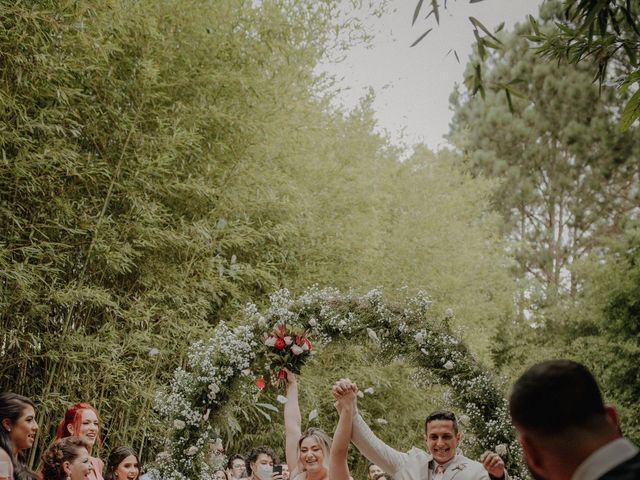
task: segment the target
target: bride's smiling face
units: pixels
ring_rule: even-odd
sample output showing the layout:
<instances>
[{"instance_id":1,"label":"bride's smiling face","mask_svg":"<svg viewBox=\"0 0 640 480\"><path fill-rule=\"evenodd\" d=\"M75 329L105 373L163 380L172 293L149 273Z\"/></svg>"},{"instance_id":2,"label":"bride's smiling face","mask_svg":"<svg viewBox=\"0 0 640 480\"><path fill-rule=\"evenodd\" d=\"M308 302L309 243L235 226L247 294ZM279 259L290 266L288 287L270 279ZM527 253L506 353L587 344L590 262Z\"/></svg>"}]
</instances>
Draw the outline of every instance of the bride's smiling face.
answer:
<instances>
[{"instance_id":1,"label":"bride's smiling face","mask_svg":"<svg viewBox=\"0 0 640 480\"><path fill-rule=\"evenodd\" d=\"M312 435L302 440L300 444L300 461L304 469L309 472L318 471L324 469L324 452L321 445L318 442Z\"/></svg>"}]
</instances>

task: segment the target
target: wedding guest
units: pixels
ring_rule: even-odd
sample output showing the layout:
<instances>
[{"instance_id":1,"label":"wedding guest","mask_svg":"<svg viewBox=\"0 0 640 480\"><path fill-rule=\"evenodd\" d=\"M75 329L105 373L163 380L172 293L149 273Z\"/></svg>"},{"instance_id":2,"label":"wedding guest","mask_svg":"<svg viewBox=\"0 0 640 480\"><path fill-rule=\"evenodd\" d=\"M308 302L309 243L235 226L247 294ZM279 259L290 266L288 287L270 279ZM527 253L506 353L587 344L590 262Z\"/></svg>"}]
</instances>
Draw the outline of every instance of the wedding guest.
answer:
<instances>
[{"instance_id":1,"label":"wedding guest","mask_svg":"<svg viewBox=\"0 0 640 480\"><path fill-rule=\"evenodd\" d=\"M55 440L71 436L77 436L83 439L87 443L89 452L91 455L94 445L97 445L98 452L102 444L100 434L100 430L101 426L98 412L94 407L87 403L82 402L74 404L67 409L63 418L59 423L56 432ZM103 473L104 463L97 457L90 456L90 461L93 467L88 480L103 480Z\"/></svg>"},{"instance_id":2,"label":"wedding guest","mask_svg":"<svg viewBox=\"0 0 640 480\"><path fill-rule=\"evenodd\" d=\"M217 480L229 480L229 479L225 470L221 469L217 469L219 470L214 471L214 478Z\"/></svg>"},{"instance_id":3,"label":"wedding guest","mask_svg":"<svg viewBox=\"0 0 640 480\"><path fill-rule=\"evenodd\" d=\"M10 392L1 392L0 397L0 480L36 480L36 474L26 467L25 458L23 451L32 447L38 427L35 417L35 405L29 398Z\"/></svg>"},{"instance_id":4,"label":"wedding guest","mask_svg":"<svg viewBox=\"0 0 640 480\"><path fill-rule=\"evenodd\" d=\"M372 480L394 480L392 476L384 472L380 472L382 473L375 474Z\"/></svg>"},{"instance_id":5,"label":"wedding guest","mask_svg":"<svg viewBox=\"0 0 640 480\"><path fill-rule=\"evenodd\" d=\"M106 463L104 475L104 480L138 480L139 478L141 467L137 453L132 448L125 446L118 446L111 450Z\"/></svg>"},{"instance_id":6,"label":"wedding guest","mask_svg":"<svg viewBox=\"0 0 640 480\"><path fill-rule=\"evenodd\" d=\"M252 449L247 456L245 461L246 471L249 479L254 480L281 480L282 478L281 474L273 472L273 465L278 463L278 458L273 450L267 446L259 446Z\"/></svg>"},{"instance_id":7,"label":"wedding guest","mask_svg":"<svg viewBox=\"0 0 640 480\"><path fill-rule=\"evenodd\" d=\"M89 445L83 438L72 436L74 437L66 437L55 441L47 450L43 456L42 480L87 480L93 468L88 451Z\"/></svg>"},{"instance_id":8,"label":"wedding guest","mask_svg":"<svg viewBox=\"0 0 640 480\"><path fill-rule=\"evenodd\" d=\"M616 411L613 407L604 405L599 387L591 372L582 364L567 360L552 360L535 365L525 372L514 384L509 403L510 413L522 447L526 462L534 478L553 480L640 479L640 449L622 436Z\"/></svg>"},{"instance_id":9,"label":"wedding guest","mask_svg":"<svg viewBox=\"0 0 640 480\"><path fill-rule=\"evenodd\" d=\"M298 399L297 375L286 369L287 391L287 401L284 406L284 415L286 446L286 460L290 473L290 477L294 480L328 480L329 458L332 440L330 436L320 429L314 428L301 432L301 418Z\"/></svg>"},{"instance_id":10,"label":"wedding guest","mask_svg":"<svg viewBox=\"0 0 640 480\"><path fill-rule=\"evenodd\" d=\"M374 477L379 474L384 473L382 469L377 465L373 463L369 462L367 469L367 476L368 480L374 480Z\"/></svg>"},{"instance_id":11,"label":"wedding guest","mask_svg":"<svg viewBox=\"0 0 640 480\"><path fill-rule=\"evenodd\" d=\"M441 480L446 472L457 471L456 480L482 480L508 478L502 459L494 452L484 452L480 459L482 463L470 459L464 456L457 446L461 436L455 415L448 411L436 411L427 417L425 423L425 441L430 454L420 449L413 448L407 453L400 452L387 445L375 435L359 414L354 415L352 430L352 441L359 451L370 461L381 467L384 471L389 473L397 480ZM334 397L338 400L353 389L353 383L348 379L342 379L334 384L333 391Z\"/></svg>"},{"instance_id":12,"label":"wedding guest","mask_svg":"<svg viewBox=\"0 0 640 480\"><path fill-rule=\"evenodd\" d=\"M290 472L287 464L285 463L281 465L282 469L282 480L289 480L290 476Z\"/></svg>"},{"instance_id":13,"label":"wedding guest","mask_svg":"<svg viewBox=\"0 0 640 480\"><path fill-rule=\"evenodd\" d=\"M238 454L233 454L229 459L227 464L228 474L230 480L239 480L246 477L245 460L243 456Z\"/></svg>"}]
</instances>

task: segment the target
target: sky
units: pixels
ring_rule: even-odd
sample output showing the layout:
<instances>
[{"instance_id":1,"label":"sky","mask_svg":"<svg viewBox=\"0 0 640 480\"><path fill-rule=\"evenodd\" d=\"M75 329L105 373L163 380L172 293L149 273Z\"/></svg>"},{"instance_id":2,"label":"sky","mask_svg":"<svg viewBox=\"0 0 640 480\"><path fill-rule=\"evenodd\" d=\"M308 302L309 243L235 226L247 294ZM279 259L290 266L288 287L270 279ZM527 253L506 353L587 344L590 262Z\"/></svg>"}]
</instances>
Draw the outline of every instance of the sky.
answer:
<instances>
[{"instance_id":1,"label":"sky","mask_svg":"<svg viewBox=\"0 0 640 480\"><path fill-rule=\"evenodd\" d=\"M430 1L424 1L423 12L412 28L411 23L417 0L389 0L389 11L379 18L372 15L366 17L365 23L374 37L369 47L357 46L349 50L343 62L323 64L320 69L336 76L342 89L336 100L347 109L352 109L371 87L375 95L374 108L380 131L386 132L393 143L402 146L424 143L435 152L448 144L443 137L447 132L452 115L448 99L456 83L462 83L465 66L468 60L474 38L469 16L477 18L491 31L504 21L506 29L518 22L525 21L528 14L536 16L542 0L485 0L471 5L467 0L448 0L448 8L440 12L440 27L432 17L424 21L424 15L430 11ZM435 27L421 42L410 49L411 44L430 27ZM460 64L452 53L448 53L452 48L456 51L460 59Z\"/></svg>"}]
</instances>

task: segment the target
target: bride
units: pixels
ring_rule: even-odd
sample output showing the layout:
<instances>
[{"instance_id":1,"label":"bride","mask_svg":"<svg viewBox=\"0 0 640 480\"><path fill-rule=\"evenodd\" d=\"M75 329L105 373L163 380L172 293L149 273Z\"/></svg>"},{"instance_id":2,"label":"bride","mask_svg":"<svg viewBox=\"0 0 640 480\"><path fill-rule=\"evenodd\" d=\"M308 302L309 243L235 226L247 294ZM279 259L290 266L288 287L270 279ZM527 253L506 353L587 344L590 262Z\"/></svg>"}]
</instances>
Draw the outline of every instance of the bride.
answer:
<instances>
[{"instance_id":1,"label":"bride","mask_svg":"<svg viewBox=\"0 0 640 480\"><path fill-rule=\"evenodd\" d=\"M287 401L284 407L284 414L286 438L286 459L292 480L350 480L347 462L347 453L350 441L353 410L353 405L357 392L357 388L354 383L352 390L340 398L336 404L340 417L336 430L332 449L332 438L320 429L314 428L301 432L301 418L299 406L297 376L287 369Z\"/></svg>"}]
</instances>

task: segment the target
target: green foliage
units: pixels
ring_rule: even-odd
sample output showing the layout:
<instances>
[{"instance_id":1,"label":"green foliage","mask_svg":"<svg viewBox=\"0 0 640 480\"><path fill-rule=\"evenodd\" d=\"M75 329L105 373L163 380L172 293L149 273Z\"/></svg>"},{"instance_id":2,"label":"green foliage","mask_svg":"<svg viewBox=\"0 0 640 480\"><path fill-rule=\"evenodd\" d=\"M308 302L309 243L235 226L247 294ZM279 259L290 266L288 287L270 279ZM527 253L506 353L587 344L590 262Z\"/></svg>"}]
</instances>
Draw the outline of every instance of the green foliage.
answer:
<instances>
[{"instance_id":1,"label":"green foliage","mask_svg":"<svg viewBox=\"0 0 640 480\"><path fill-rule=\"evenodd\" d=\"M640 412L637 401L640 390L640 377L636 366L640 348L638 333L640 329L640 310L638 304L640 296L640 231L637 222L629 222L623 233L610 240L607 253L601 257L586 258L577 265L585 282L577 297L571 301L563 302L555 308L546 312L546 323L533 330L527 324L511 325L497 335L494 356L497 365L515 373L539 359L556 357L573 358L588 365L600 382L607 400L616 406L619 410L623 432L636 443L640 440Z\"/></svg>"},{"instance_id":2,"label":"green foliage","mask_svg":"<svg viewBox=\"0 0 640 480\"><path fill-rule=\"evenodd\" d=\"M488 92L484 101L465 93L457 93L451 98L455 111L451 139L464 153L472 172L503 180L495 196L495 206L501 210L506 222L505 233L511 242L518 264L517 278L528 278L530 295L539 297L529 302L539 307L554 303L560 294L575 293L579 281L571 267L574 261L596 250L601 244L601 237L619 231L623 217L637 206L636 182L638 170L637 128L622 134L617 131L614 110L616 100L613 90L604 87L601 93L590 81L594 70L588 65L553 65L540 59L520 36L528 27L523 25L518 33L504 38L505 50L493 56L483 67L487 82L504 83L514 77L526 79L517 86L521 98L504 96L500 93ZM475 68L476 60L471 61L468 72ZM474 86L468 84L467 91L471 93Z\"/></svg>"},{"instance_id":3,"label":"green foliage","mask_svg":"<svg viewBox=\"0 0 640 480\"><path fill-rule=\"evenodd\" d=\"M128 443L149 460L161 449L166 430L151 407L157 386L168 384L172 372L184 363L187 346L211 333L221 320L235 321L242 306L250 300L263 304L269 292L285 285L299 293L310 284L363 288L383 284L393 291L404 284L433 290L434 299L456 311L455 324L483 334L508 307L507 263L496 236L498 221L488 211L487 195L493 185L466 176L425 152L404 165L384 137L375 134L370 97L349 114L331 109L327 84L313 73L318 60L344 31L334 18L340 6L335 1L281 0L254 3L241 0L79 1L46 0L20 2L0 1L0 118L0 355L0 384L37 400L41 430L30 459L33 465L52 438L56 422L69 404L88 400L100 410L106 448ZM219 433L233 445L241 424L263 418L268 409L232 410L241 418ZM389 430L391 438L401 438L403 427ZM489 279L480 289L473 284L483 274ZM487 341L471 345L481 353ZM402 244L399 234L411 239L410 245Z\"/></svg>"}]
</instances>

